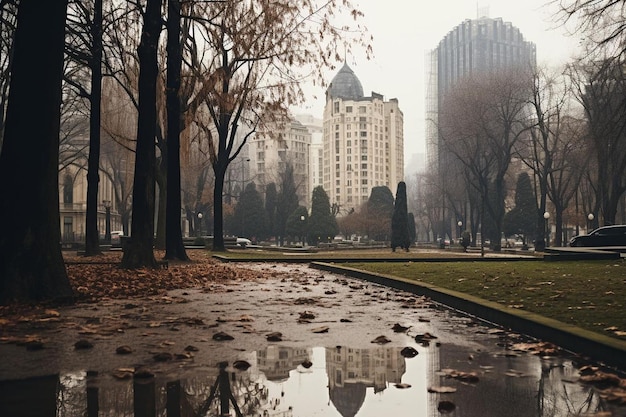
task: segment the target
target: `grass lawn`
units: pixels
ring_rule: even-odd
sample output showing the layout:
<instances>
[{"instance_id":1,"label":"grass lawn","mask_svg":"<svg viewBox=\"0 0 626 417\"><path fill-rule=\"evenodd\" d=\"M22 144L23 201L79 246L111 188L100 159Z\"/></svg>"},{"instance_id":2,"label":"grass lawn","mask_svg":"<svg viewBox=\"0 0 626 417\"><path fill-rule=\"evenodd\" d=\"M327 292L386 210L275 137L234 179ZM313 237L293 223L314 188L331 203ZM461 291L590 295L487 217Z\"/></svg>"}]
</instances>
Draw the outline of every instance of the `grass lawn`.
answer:
<instances>
[{"instance_id":1,"label":"grass lawn","mask_svg":"<svg viewBox=\"0 0 626 417\"><path fill-rule=\"evenodd\" d=\"M626 263L622 261L502 262L481 263L477 262L422 263L418 262L398 263L360 263L356 260L344 266L430 283L437 286L469 294L510 307L529 311L600 333L626 340L626 313L624 306L626 299Z\"/></svg>"}]
</instances>

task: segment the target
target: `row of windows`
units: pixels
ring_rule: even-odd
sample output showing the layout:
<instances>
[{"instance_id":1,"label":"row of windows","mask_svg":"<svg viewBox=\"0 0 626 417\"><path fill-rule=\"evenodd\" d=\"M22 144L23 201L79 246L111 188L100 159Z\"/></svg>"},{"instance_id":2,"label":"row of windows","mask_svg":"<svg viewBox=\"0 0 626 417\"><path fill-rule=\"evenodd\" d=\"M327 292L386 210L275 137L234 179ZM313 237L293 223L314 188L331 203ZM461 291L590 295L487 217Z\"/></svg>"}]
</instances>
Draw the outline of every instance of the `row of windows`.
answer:
<instances>
[{"instance_id":1,"label":"row of windows","mask_svg":"<svg viewBox=\"0 0 626 417\"><path fill-rule=\"evenodd\" d=\"M357 130L366 130L368 129L367 125L366 120L360 120L358 124L358 129L354 129ZM379 129L378 123L382 124L382 121L378 119L374 119L374 131L378 133ZM346 130L351 131L352 129L352 125L351 123L347 123L346 125L345 123ZM335 127L335 131L339 131L341 125L336 123ZM382 125L380 129L382 132ZM362 118L360 119L364 119L366 118Z\"/></svg>"},{"instance_id":2,"label":"row of windows","mask_svg":"<svg viewBox=\"0 0 626 417\"><path fill-rule=\"evenodd\" d=\"M369 190L368 187L363 187L360 189L362 195L367 195L369 194ZM340 201L340 197L341 193L340 188L336 188L336 200L339 201ZM358 188L355 189L355 194L358 194ZM349 194L351 189L348 190Z\"/></svg>"},{"instance_id":3,"label":"row of windows","mask_svg":"<svg viewBox=\"0 0 626 417\"><path fill-rule=\"evenodd\" d=\"M372 108L376 113L382 113L384 107L382 103L378 102L374 102L369 106L358 106L357 110L358 114L363 114L367 113L369 107L371 113ZM333 103L333 113L340 113L341 109L341 101L337 101ZM351 105L345 105L345 113L351 113L349 114L355 113L355 108Z\"/></svg>"}]
</instances>

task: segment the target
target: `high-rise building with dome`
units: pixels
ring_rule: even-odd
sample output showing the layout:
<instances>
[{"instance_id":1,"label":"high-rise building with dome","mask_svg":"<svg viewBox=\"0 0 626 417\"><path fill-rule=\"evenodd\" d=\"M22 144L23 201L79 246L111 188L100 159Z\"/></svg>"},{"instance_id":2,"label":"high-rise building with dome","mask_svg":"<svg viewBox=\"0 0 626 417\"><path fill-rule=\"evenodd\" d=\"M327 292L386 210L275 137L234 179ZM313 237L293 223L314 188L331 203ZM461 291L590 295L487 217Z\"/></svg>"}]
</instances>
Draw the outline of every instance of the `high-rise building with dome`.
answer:
<instances>
[{"instance_id":1,"label":"high-rise building with dome","mask_svg":"<svg viewBox=\"0 0 626 417\"><path fill-rule=\"evenodd\" d=\"M404 158L403 114L396 99L385 100L383 95L373 92L368 96L364 96L361 82L348 65L344 64L332 80L326 92L326 101L323 120L323 163L322 182L331 202L339 207L341 215L359 207L368 200L371 189L376 186L388 186L394 195L398 182L403 180Z\"/></svg>"}]
</instances>

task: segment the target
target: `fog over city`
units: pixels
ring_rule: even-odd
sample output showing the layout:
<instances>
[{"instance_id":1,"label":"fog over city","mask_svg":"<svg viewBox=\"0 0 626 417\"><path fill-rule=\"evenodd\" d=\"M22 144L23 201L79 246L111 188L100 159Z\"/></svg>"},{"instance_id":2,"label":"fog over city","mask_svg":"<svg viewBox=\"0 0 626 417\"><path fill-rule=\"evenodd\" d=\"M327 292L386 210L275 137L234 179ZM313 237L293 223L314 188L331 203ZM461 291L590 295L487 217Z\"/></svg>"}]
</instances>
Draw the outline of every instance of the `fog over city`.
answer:
<instances>
[{"instance_id":1,"label":"fog over city","mask_svg":"<svg viewBox=\"0 0 626 417\"><path fill-rule=\"evenodd\" d=\"M578 49L580 35L571 35L574 28L569 24L566 28L553 17L559 6L548 0L529 0L521 2L506 0L495 0L478 2L466 0L445 0L437 2L416 2L409 0L389 0L384 2L372 1L363 1L356 3L356 7L364 13L363 23L373 37L374 58L368 62L363 51L354 50L352 55L347 55L347 62L362 83L365 96L373 91L384 95L386 99L397 98L404 116L405 161L409 161L415 153L425 153L425 66L426 55L455 27L467 19L476 19L479 14L509 22L520 30L526 40L535 43L537 50L537 64L555 66L568 62ZM307 86L305 91L310 100L294 112L311 114L322 119L325 101L323 88ZM327 73L326 82L330 82L341 66Z\"/></svg>"}]
</instances>

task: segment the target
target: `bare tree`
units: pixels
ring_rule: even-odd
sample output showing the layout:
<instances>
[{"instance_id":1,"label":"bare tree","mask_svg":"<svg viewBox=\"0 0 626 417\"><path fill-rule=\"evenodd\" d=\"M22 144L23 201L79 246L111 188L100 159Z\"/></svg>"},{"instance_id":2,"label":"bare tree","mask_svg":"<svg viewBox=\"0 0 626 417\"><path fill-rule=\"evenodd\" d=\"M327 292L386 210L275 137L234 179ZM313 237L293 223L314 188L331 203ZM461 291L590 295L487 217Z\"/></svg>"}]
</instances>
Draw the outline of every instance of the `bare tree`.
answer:
<instances>
[{"instance_id":1,"label":"bare tree","mask_svg":"<svg viewBox=\"0 0 626 417\"><path fill-rule=\"evenodd\" d=\"M575 78L574 83L577 97L584 109L589 128L590 148L595 162L593 166L597 169L596 196L597 204L604 224L615 224L617 209L622 196L626 191L626 100L626 73L623 62L610 58L604 60L591 62L578 66L572 73Z\"/></svg>"},{"instance_id":2,"label":"bare tree","mask_svg":"<svg viewBox=\"0 0 626 417\"><path fill-rule=\"evenodd\" d=\"M332 0L319 5L313 0L255 0L250 2L234 1L204 4L202 13L194 12L198 16L210 16L205 21L198 20L198 32L203 44L208 44L213 54L196 60L196 73L210 75L198 88L207 91L205 105L211 121L206 130L210 133L210 160L215 175L214 200L214 250L225 250L223 236L223 188L226 170L231 162L238 157L248 138L263 124L287 116L287 107L304 99L299 82L306 75L314 76L316 80L323 80L323 69L331 66L331 61L340 59L335 52L343 41L350 45L346 38L356 33L332 26L331 19L339 7L338 2ZM348 1L344 0L341 4L355 19L362 15L351 7ZM357 32L356 45L364 45L362 32ZM240 128L244 131L240 141L237 135ZM196 46L199 51L202 44L197 41ZM312 71L307 75L303 70Z\"/></svg>"},{"instance_id":3,"label":"bare tree","mask_svg":"<svg viewBox=\"0 0 626 417\"><path fill-rule=\"evenodd\" d=\"M545 220L543 215L548 209L548 197L553 205L556 230L555 246L562 245L563 214L574 196L587 163L582 151L584 129L581 118L573 107L575 103L568 76L561 71L551 71L543 67L533 71L530 104L532 111L530 135L518 144L517 153L526 166L532 170L537 185L536 190L538 205L536 216L535 248L540 251L546 243L544 239Z\"/></svg>"},{"instance_id":4,"label":"bare tree","mask_svg":"<svg viewBox=\"0 0 626 417\"><path fill-rule=\"evenodd\" d=\"M626 54L626 25L624 24L626 16L626 3L622 0L552 0L551 4L559 5L559 11L555 17L563 23L573 23L578 31L584 34L589 42L592 50L601 51L609 51L610 55L618 57Z\"/></svg>"},{"instance_id":5,"label":"bare tree","mask_svg":"<svg viewBox=\"0 0 626 417\"><path fill-rule=\"evenodd\" d=\"M505 177L510 165L515 146L525 132L528 115L526 105L529 93L527 83L528 74L520 70L504 70L479 77L469 78L459 84L444 98L442 115L439 127L446 150L455 157L448 162L465 166L465 173L472 188L481 197L481 226L490 218L493 223L490 235L495 250L500 250L500 239L505 211L506 184Z\"/></svg>"},{"instance_id":6,"label":"bare tree","mask_svg":"<svg viewBox=\"0 0 626 417\"><path fill-rule=\"evenodd\" d=\"M65 80L77 90L77 94L89 101L89 151L87 173L87 185L85 239L85 256L100 254L99 237L97 223L98 197L100 162L100 116L102 84L103 24L103 5L102 0L95 0L92 2L73 1L69 4L73 12L69 13L66 48L66 54L74 63ZM90 74L84 76L84 70L88 70Z\"/></svg>"},{"instance_id":7,"label":"bare tree","mask_svg":"<svg viewBox=\"0 0 626 417\"><path fill-rule=\"evenodd\" d=\"M157 123L157 84L158 74L157 51L159 36L161 29L161 0L148 0L143 15L142 39L138 51L140 67L139 80L139 107L137 133L137 141L132 207L131 239L125 248L121 266L126 268L153 267L157 265L153 250L154 218L156 161L155 152L155 142Z\"/></svg>"},{"instance_id":8,"label":"bare tree","mask_svg":"<svg viewBox=\"0 0 626 417\"><path fill-rule=\"evenodd\" d=\"M0 238L0 249L3 259L0 263L0 303L9 303L15 301L37 301L56 298L67 298L73 295L61 253L59 214L58 162L61 96L66 9L66 1L45 2L24 0L19 3L18 21L14 44L14 59L11 69L11 80L3 146L0 155L0 195L12 197L0 199L0 225L3 232ZM45 33L45 37L33 36L33 33ZM28 174L15 175L23 171L28 166ZM38 97L34 104L32 97Z\"/></svg>"},{"instance_id":9,"label":"bare tree","mask_svg":"<svg viewBox=\"0 0 626 417\"><path fill-rule=\"evenodd\" d=\"M7 109L10 79L10 74L13 56L13 43L16 26L17 12L17 1L2 1L0 9L0 151L2 147L6 109Z\"/></svg>"}]
</instances>

